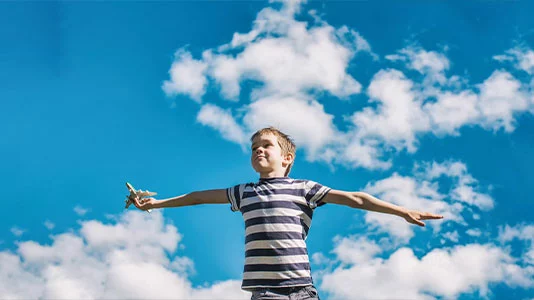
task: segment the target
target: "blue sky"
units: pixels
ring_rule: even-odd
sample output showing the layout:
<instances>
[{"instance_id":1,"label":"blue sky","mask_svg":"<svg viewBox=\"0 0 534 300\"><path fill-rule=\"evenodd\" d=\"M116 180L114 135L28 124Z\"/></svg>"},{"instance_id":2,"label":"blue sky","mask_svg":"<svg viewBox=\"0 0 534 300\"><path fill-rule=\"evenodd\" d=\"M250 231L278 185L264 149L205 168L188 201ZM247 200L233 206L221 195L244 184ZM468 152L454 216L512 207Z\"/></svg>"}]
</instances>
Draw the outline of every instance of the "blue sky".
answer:
<instances>
[{"instance_id":1,"label":"blue sky","mask_svg":"<svg viewBox=\"0 0 534 300\"><path fill-rule=\"evenodd\" d=\"M123 209L126 180L138 188L156 191L161 199L201 189L222 188L258 179L249 163L248 136L261 126L276 125L294 137L299 148L291 177L311 179L336 189L366 191L395 204L445 215L445 220L427 223L427 228L415 228L399 218L329 205L317 209L307 242L316 284L323 299L427 299L530 298L534 291L534 222L530 186L534 179L534 22L529 14L534 5L524 2L505 3L325 1L270 3L266 1L136 2L0 2L1 69L0 110L0 181L4 196L0 233L0 283L0 298L246 298L250 295L239 290L243 261L244 225L240 215L231 212L228 204L161 210L150 215Z\"/></svg>"}]
</instances>

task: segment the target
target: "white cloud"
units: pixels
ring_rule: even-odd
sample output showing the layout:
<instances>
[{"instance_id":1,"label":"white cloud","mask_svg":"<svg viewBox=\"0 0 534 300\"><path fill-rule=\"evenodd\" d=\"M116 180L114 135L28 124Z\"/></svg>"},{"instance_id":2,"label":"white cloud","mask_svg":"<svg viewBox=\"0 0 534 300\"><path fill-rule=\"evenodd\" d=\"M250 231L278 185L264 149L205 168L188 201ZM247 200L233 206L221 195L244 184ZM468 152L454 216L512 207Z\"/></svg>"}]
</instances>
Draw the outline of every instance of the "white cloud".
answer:
<instances>
[{"instance_id":1,"label":"white cloud","mask_svg":"<svg viewBox=\"0 0 534 300\"><path fill-rule=\"evenodd\" d=\"M73 209L76 214L80 216L84 216L88 211L89 213L89 209L81 207L81 206L78 205L73 208L75 209Z\"/></svg>"},{"instance_id":2,"label":"white cloud","mask_svg":"<svg viewBox=\"0 0 534 300\"><path fill-rule=\"evenodd\" d=\"M421 166L423 169L423 173L418 174L429 179L435 179L444 176L458 178L459 180L467 183L473 180L472 177L468 176L467 170L467 166L463 163L458 161L447 161L443 163L432 162L431 164L424 164ZM416 168L420 167L419 164Z\"/></svg>"},{"instance_id":3,"label":"white cloud","mask_svg":"<svg viewBox=\"0 0 534 300\"><path fill-rule=\"evenodd\" d=\"M446 91L437 95L437 100L434 102L429 102L423 105L423 110L428 114L431 119L434 134L443 135L445 134L458 136L459 132L458 129L468 124L472 124L479 118L480 114L477 108L478 96L471 91L463 91L459 93L455 93Z\"/></svg>"},{"instance_id":4,"label":"white cloud","mask_svg":"<svg viewBox=\"0 0 534 300\"><path fill-rule=\"evenodd\" d=\"M478 106L482 116L481 125L487 128L495 130L502 128L507 132L512 132L515 128L515 116L519 113L529 109L528 96L522 89L522 84L509 73L502 71L495 71L491 76L478 86L480 90L479 102Z\"/></svg>"},{"instance_id":5,"label":"white cloud","mask_svg":"<svg viewBox=\"0 0 534 300\"><path fill-rule=\"evenodd\" d=\"M371 259L382 252L382 248L373 241L369 240L365 237L345 237L341 238L339 236L333 239L336 245L332 252L336 255L338 260L346 264L362 264Z\"/></svg>"},{"instance_id":6,"label":"white cloud","mask_svg":"<svg viewBox=\"0 0 534 300\"><path fill-rule=\"evenodd\" d=\"M430 164L425 164L425 174L421 174L429 179L435 179L444 176L452 178L455 182L449 196L455 200L466 203L472 206L475 206L484 211L487 211L493 209L495 204L493 199L489 195L476 191L479 190L478 181L469 174L467 170L467 166L464 163L456 161L446 161L442 163L433 162Z\"/></svg>"},{"instance_id":7,"label":"white cloud","mask_svg":"<svg viewBox=\"0 0 534 300\"><path fill-rule=\"evenodd\" d=\"M470 236L476 237L480 237L482 234L481 230L479 229L469 229L466 231L466 235L467 234Z\"/></svg>"},{"instance_id":8,"label":"white cloud","mask_svg":"<svg viewBox=\"0 0 534 300\"><path fill-rule=\"evenodd\" d=\"M502 55L497 55L493 57L496 61L504 62L508 61L513 62L516 69L522 70L526 72L531 75L534 74L534 51L524 46L516 46L516 47L508 50Z\"/></svg>"},{"instance_id":9,"label":"white cloud","mask_svg":"<svg viewBox=\"0 0 534 300\"><path fill-rule=\"evenodd\" d=\"M509 243L511 241L516 239L520 241L523 241L525 245L522 257L525 262L529 264L534 268L534 225L530 224L519 224L515 226L506 225L503 227L499 227L499 235L498 240L503 244Z\"/></svg>"},{"instance_id":10,"label":"white cloud","mask_svg":"<svg viewBox=\"0 0 534 300\"><path fill-rule=\"evenodd\" d=\"M494 201L489 195L475 192L472 186L465 185L461 185L452 190L452 195L453 199L457 200L476 206L485 211L493 209L494 205Z\"/></svg>"},{"instance_id":11,"label":"white cloud","mask_svg":"<svg viewBox=\"0 0 534 300\"><path fill-rule=\"evenodd\" d=\"M170 267L170 269L177 272L179 274L189 274L193 275L196 274L194 263L192 260L187 257L177 257L171 262Z\"/></svg>"},{"instance_id":12,"label":"white cloud","mask_svg":"<svg viewBox=\"0 0 534 300\"><path fill-rule=\"evenodd\" d=\"M400 51L409 57L410 67L422 73L431 72L442 72L450 68L450 63L447 57L440 53L433 51L428 51L421 49L414 48L409 47Z\"/></svg>"},{"instance_id":13,"label":"white cloud","mask_svg":"<svg viewBox=\"0 0 534 300\"><path fill-rule=\"evenodd\" d=\"M336 34L341 37L340 41L343 45L357 53L358 52L362 52L369 53L370 55L375 61L379 59L378 55L372 52L370 44L359 33L354 30L347 27L347 26L343 26L336 30ZM326 23L319 19L320 22Z\"/></svg>"},{"instance_id":14,"label":"white cloud","mask_svg":"<svg viewBox=\"0 0 534 300\"><path fill-rule=\"evenodd\" d=\"M10 230L12 234L16 236L17 237L19 237L23 235L23 234L27 231L16 226L13 226Z\"/></svg>"},{"instance_id":15,"label":"white cloud","mask_svg":"<svg viewBox=\"0 0 534 300\"><path fill-rule=\"evenodd\" d=\"M419 47L410 46L386 57L390 61L401 61L409 69L414 69L424 75L423 79L417 83L398 70L382 70L375 74L367 90L371 101L377 102L377 106L370 106L354 113L350 119L355 126L351 144L362 144L356 140L365 140L368 144L370 139L376 140L373 147L378 149L367 149L366 155L361 156L367 161L376 161L372 164L359 163L363 166L378 166L385 156L384 150L393 147L397 152L405 149L412 154L418 149L419 137L425 134L432 133L439 136L460 134L459 129L465 126L476 126L495 131L503 128L507 133L514 130L517 116L527 111L534 112L534 94L529 97L529 88L506 71L496 71L488 78L480 84L469 87L466 80L458 76L447 77L445 73L450 68L450 62L444 54L425 50ZM469 191L458 191L460 195Z\"/></svg>"},{"instance_id":16,"label":"white cloud","mask_svg":"<svg viewBox=\"0 0 534 300\"><path fill-rule=\"evenodd\" d=\"M218 85L220 85L221 89L220 93L225 99L234 100L239 100L240 88L240 82L242 75L242 68L240 65L241 61L237 62L230 56L224 55L219 55L213 56L210 51L205 52L205 57L210 60L210 74L215 80Z\"/></svg>"},{"instance_id":17,"label":"white cloud","mask_svg":"<svg viewBox=\"0 0 534 300\"><path fill-rule=\"evenodd\" d=\"M189 52L178 50L176 60L171 68L171 80L165 82L163 87L168 95L179 93L188 94L197 99L204 93L207 78L212 78L220 88L220 93L224 98L235 101L239 99L242 81L259 83L249 96L252 103L240 109L237 117L210 106L203 106L197 119L204 125L209 126L222 133L225 139L239 143L243 141L239 132L249 133L257 128L258 124L281 123L291 125L291 133L307 152L307 157L311 160L333 161L339 151L328 147L339 147L332 144L333 136L338 134L332 121L333 116L326 113L322 105L318 103L310 93L319 93L326 91L339 98L346 98L361 91L361 84L346 72L351 59L359 52L369 53L375 58L367 41L357 32L345 26L334 28L315 15L315 20L312 24L295 20L295 14L299 13L301 4L305 1L284 1L280 10L268 7L259 12L249 33L235 33L230 43L203 52L201 60L194 60ZM288 107L304 110L297 119L303 123L296 122L292 116L298 111L284 111ZM265 112L260 112L267 104L278 105ZM319 133L319 138L313 134L313 129Z\"/></svg>"},{"instance_id":18,"label":"white cloud","mask_svg":"<svg viewBox=\"0 0 534 300\"><path fill-rule=\"evenodd\" d=\"M55 225L54 223L48 220L47 219L44 223L44 226L49 230L50 230L54 229Z\"/></svg>"},{"instance_id":19,"label":"white cloud","mask_svg":"<svg viewBox=\"0 0 534 300\"><path fill-rule=\"evenodd\" d=\"M532 103L529 103L528 87L505 71L496 71L482 83L471 88L462 86L467 85L467 81L457 76L446 77L445 73L451 64L445 55L411 46L385 58L392 61L402 61L407 68L416 70L425 76L421 82L415 82L398 70L381 70L373 78L368 89L370 100L379 102L376 107L367 107L353 114L351 121L357 125L357 138L367 137L376 139L381 148L393 147L397 150L405 149L412 153L417 150L418 136L431 132L437 135L459 135L460 127L477 125L494 131L502 128L507 132L514 131L516 116L527 111L534 111ZM383 151L372 151L377 154L379 159Z\"/></svg>"},{"instance_id":20,"label":"white cloud","mask_svg":"<svg viewBox=\"0 0 534 300\"><path fill-rule=\"evenodd\" d=\"M450 68L450 61L444 54L434 51L428 51L418 46L412 45L398 51L398 54L390 55L386 56L386 59L393 61L401 61L406 62L407 68L415 70L422 74L425 74L429 84L436 82L443 84L447 81L444 72Z\"/></svg>"},{"instance_id":21,"label":"white cloud","mask_svg":"<svg viewBox=\"0 0 534 300\"><path fill-rule=\"evenodd\" d=\"M476 208L485 211L491 210L494 206L494 201L490 195L480 192L481 188L476 180L468 171L466 165L458 161L447 161L440 163L435 162L416 164L413 176L403 176L396 173L387 178L368 183L363 190L385 201L407 208L439 214L444 216L444 220L434 220L426 222L436 233L440 231L443 222L452 222L464 225L467 224L462 215L463 210ZM402 218L395 217L385 214L370 212L365 214L365 221L371 228L388 233L399 242L408 242L414 235L415 227L407 222ZM444 176L452 183L447 193L441 192L443 182L439 179ZM459 240L458 232L443 233L445 238L455 242Z\"/></svg>"},{"instance_id":22,"label":"white cloud","mask_svg":"<svg viewBox=\"0 0 534 300\"><path fill-rule=\"evenodd\" d=\"M167 95L172 96L179 94L184 94L188 95L197 102L200 102L202 97L206 91L207 80L204 74L207 68L207 64L202 61L193 59L192 54L180 48L175 54L175 59L169 71L170 79L163 82L162 88Z\"/></svg>"},{"instance_id":23,"label":"white cloud","mask_svg":"<svg viewBox=\"0 0 534 300\"><path fill-rule=\"evenodd\" d=\"M363 90L362 86L348 70L355 69L353 59L361 53L368 53L375 61L379 57L372 52L370 44L355 30L346 26L335 28L319 17L316 11L307 12L314 21L306 22L295 19L305 1L282 1L281 8L267 7L258 13L249 32L235 33L230 42L204 51L200 60L194 60L189 52L180 49L171 69L171 80L164 83L164 90L170 95L178 93L187 94L199 101L209 82L216 83L223 98L233 101L244 99L251 101L232 111L203 105L200 115L209 114L211 118L200 118L200 123L216 130L226 139L243 145L242 133L247 135L261 125L280 126L296 137L308 160L371 169L386 169L392 166L392 155L401 151L415 153L418 149L421 136L431 134L441 137L448 135L459 136L462 128L469 126L478 126L487 130L511 132L516 128L516 117L526 112L534 113L534 90L503 70L497 70L481 83L469 83L467 76L447 75L453 64L444 52L426 50L414 43L385 57L387 61L417 72L422 76L409 77L400 70L385 68L374 74L366 91L370 102L360 110L347 112L344 116L333 115L321 100L324 95L347 99ZM531 73L532 51L524 46L519 50L510 50L495 59L516 61L519 68ZM469 189L458 189L457 194L460 199L471 198ZM345 131L333 121L337 118L345 122ZM488 199L482 198L475 201L489 203ZM239 97L246 89L250 94ZM308 131L302 130L306 126L313 126ZM319 135L309 134L315 130Z\"/></svg>"},{"instance_id":24,"label":"white cloud","mask_svg":"<svg viewBox=\"0 0 534 300\"><path fill-rule=\"evenodd\" d=\"M336 150L342 153L340 155L334 154L332 156L336 156L340 158L336 161L342 164L347 163L353 167L363 167L369 169L386 169L390 168L392 164L391 160L386 161L382 161L383 152L381 149L379 141L371 139L363 139L359 137L359 133L357 131L351 135L346 135L349 137L348 144L342 145Z\"/></svg>"},{"instance_id":25,"label":"white cloud","mask_svg":"<svg viewBox=\"0 0 534 300\"><path fill-rule=\"evenodd\" d=\"M499 246L492 244L470 244L431 250L416 256L410 248L401 248L386 256L382 255L385 251L395 249L399 244L407 243L413 235L412 228L417 228L402 219L383 214L371 212L365 214L366 224L388 234L395 241L393 249L390 245L379 245L368 237L375 234L370 230L366 236L335 237L332 252L336 256L314 273L322 289L333 299L435 299L436 297L450 299L458 298L462 294L474 294L484 298L491 296L491 287L501 283L512 288L530 289L534 287L534 226L528 224L500 227L498 240L504 245ZM474 193L480 193L477 180L469 173L466 165L457 161L446 161L442 163L437 162L417 164L414 169L414 177L401 176L395 173L388 178L369 183L364 190L382 199L404 207L437 213L445 216L444 222L452 222L468 225L461 215L464 210L486 209L487 202L476 201L481 197L470 194L471 199L457 199L456 194L457 186L470 187ZM434 237L459 243L463 237L463 230L451 229L440 233L441 221L427 221L434 230ZM511 256L511 249L507 243L515 239L519 239L525 242L526 246L518 257ZM482 235L481 229L468 229L466 235L478 237ZM452 182L447 194L441 192L444 179ZM359 283L356 285L346 285L349 281Z\"/></svg>"},{"instance_id":26,"label":"white cloud","mask_svg":"<svg viewBox=\"0 0 534 300\"><path fill-rule=\"evenodd\" d=\"M177 256L175 252L182 237L175 227L165 222L161 213L155 212L149 215L139 212L127 212L114 224L106 224L96 220L82 221L79 232L64 233L52 236L53 242L49 245L43 245L33 241L20 242L15 253L4 251L0 252L0 299L12 298L35 299L39 298L70 299L124 299L128 298L149 299L248 299L251 294L240 291L240 280L229 280L202 287L193 287L187 276L194 271L193 263L188 257Z\"/></svg>"},{"instance_id":27,"label":"white cloud","mask_svg":"<svg viewBox=\"0 0 534 300\"><path fill-rule=\"evenodd\" d=\"M524 240L534 242L534 225L520 224L521 225L513 226L506 225L499 228L499 238L498 238L501 243L505 243L511 241L515 239Z\"/></svg>"},{"instance_id":28,"label":"white cloud","mask_svg":"<svg viewBox=\"0 0 534 300\"><path fill-rule=\"evenodd\" d=\"M406 148L410 152L414 152L416 148L416 144L417 140L415 134L421 131L425 131L429 129L430 125L428 117L421 108L420 98L419 100L412 89L413 83L409 80L400 72L396 70L382 70L374 76L368 89L368 94L372 101L378 102L377 108L373 109L369 107L353 114L351 118L352 123L356 126L357 135L359 139L372 138L376 138L399 150Z\"/></svg>"},{"instance_id":29,"label":"white cloud","mask_svg":"<svg viewBox=\"0 0 534 300\"><path fill-rule=\"evenodd\" d=\"M350 60L359 52L367 52L372 54L370 45L359 33L345 26L336 29L318 18L313 24L295 20L295 14L299 12L302 1L285 1L280 10L267 7L259 12L249 33L234 33L232 41L213 50L205 51L204 60L209 66L209 74L220 85L222 97L236 101L240 91L239 82L246 80L258 81L263 85L253 92L263 98L277 94L288 96L311 91L327 91L341 99L361 92L361 84L346 72ZM227 54L230 50L240 51L236 54Z\"/></svg>"},{"instance_id":30,"label":"white cloud","mask_svg":"<svg viewBox=\"0 0 534 300\"><path fill-rule=\"evenodd\" d=\"M206 104L202 106L202 107L197 116L197 121L203 125L211 127L220 132L223 137L227 140L243 145L247 142L247 138L241 127L237 124L231 113L215 105L211 104Z\"/></svg>"},{"instance_id":31,"label":"white cloud","mask_svg":"<svg viewBox=\"0 0 534 300\"><path fill-rule=\"evenodd\" d=\"M396 251L387 258L372 257L365 260L357 260L349 267L343 265L322 276L320 287L335 299L434 299L435 296L449 298L457 298L460 294L477 292L480 297L486 297L490 294L489 285L496 283L504 283L512 287L530 288L534 286L533 269L515 264L515 259L503 249L490 245L470 244L450 248L434 249L420 258L416 257L410 248L402 248ZM338 245L333 253L339 252ZM352 281L359 284L345 284ZM357 250L351 255L358 256ZM351 253L345 250L341 253Z\"/></svg>"},{"instance_id":32,"label":"white cloud","mask_svg":"<svg viewBox=\"0 0 534 300\"><path fill-rule=\"evenodd\" d=\"M315 264L316 265L325 265L329 263L330 263L330 259L327 258L323 253L319 252L312 254L311 257L311 263Z\"/></svg>"},{"instance_id":33,"label":"white cloud","mask_svg":"<svg viewBox=\"0 0 534 300\"><path fill-rule=\"evenodd\" d=\"M266 10L265 13L259 12L258 18L265 17L264 22L288 22L277 28L275 24L271 24L281 37L270 37L258 38L248 44L244 50L233 58L229 55L210 54L209 58L211 74L221 86L223 96L234 100L239 93L238 82L246 79L257 81L263 84L260 89L261 95L268 96L274 94L291 95L314 90L325 90L339 97L346 97L360 92L362 85L346 73L347 66L355 51L342 45L335 29L329 26L315 27L308 30L305 23L276 17L280 13L273 10ZM258 29L260 33L271 33L263 32Z\"/></svg>"},{"instance_id":34,"label":"white cloud","mask_svg":"<svg viewBox=\"0 0 534 300\"><path fill-rule=\"evenodd\" d=\"M299 146L303 146L308 150L309 158L317 157L324 146L334 142L338 134L333 123L333 116L324 112L324 107L316 101L302 97L270 97L258 100L249 105L247 112L243 119L245 126L252 132L264 127L273 125L290 135Z\"/></svg>"},{"instance_id":35,"label":"white cloud","mask_svg":"<svg viewBox=\"0 0 534 300\"><path fill-rule=\"evenodd\" d=\"M459 235L457 231L452 231L454 232L447 232L443 233L443 237L451 241L451 242L458 243L459 239Z\"/></svg>"},{"instance_id":36,"label":"white cloud","mask_svg":"<svg viewBox=\"0 0 534 300\"><path fill-rule=\"evenodd\" d=\"M435 220L428 222L431 227L435 227L437 231L443 221L463 223L464 221L460 214L463 209L462 205L446 202L446 196L438 192L438 183L426 181L411 177L404 176L394 173L392 176L378 181L369 183L363 190L385 201L404 207L421 211L426 211L442 215L444 216L444 220ZM398 217L393 217L390 215L371 212L365 214L365 222L372 227L388 233L399 240L406 242L414 236L414 226L403 219Z\"/></svg>"}]
</instances>

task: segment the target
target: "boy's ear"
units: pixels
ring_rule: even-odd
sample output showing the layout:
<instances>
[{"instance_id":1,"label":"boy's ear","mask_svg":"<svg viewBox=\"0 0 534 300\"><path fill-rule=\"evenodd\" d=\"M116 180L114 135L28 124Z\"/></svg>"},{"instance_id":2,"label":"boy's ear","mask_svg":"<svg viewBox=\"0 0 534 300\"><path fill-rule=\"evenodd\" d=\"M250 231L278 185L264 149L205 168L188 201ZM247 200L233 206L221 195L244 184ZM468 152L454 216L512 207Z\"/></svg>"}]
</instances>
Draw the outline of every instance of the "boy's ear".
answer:
<instances>
[{"instance_id":1,"label":"boy's ear","mask_svg":"<svg viewBox=\"0 0 534 300\"><path fill-rule=\"evenodd\" d=\"M284 160L288 165L292 163L293 163L295 156L294 158L294 154L290 153L288 153L284 155Z\"/></svg>"}]
</instances>

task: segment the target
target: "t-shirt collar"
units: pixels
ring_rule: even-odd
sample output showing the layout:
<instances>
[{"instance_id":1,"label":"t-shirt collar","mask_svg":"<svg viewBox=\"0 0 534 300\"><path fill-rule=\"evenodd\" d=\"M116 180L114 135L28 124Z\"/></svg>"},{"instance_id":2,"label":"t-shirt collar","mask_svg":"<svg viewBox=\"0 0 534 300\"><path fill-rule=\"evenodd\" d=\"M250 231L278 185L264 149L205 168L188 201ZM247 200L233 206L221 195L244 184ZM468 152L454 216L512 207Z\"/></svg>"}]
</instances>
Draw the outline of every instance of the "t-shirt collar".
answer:
<instances>
[{"instance_id":1,"label":"t-shirt collar","mask_svg":"<svg viewBox=\"0 0 534 300\"><path fill-rule=\"evenodd\" d=\"M262 178L260 176L259 181L260 183L263 182L273 183L276 182L284 181L290 178L286 176L282 177L278 177Z\"/></svg>"}]
</instances>

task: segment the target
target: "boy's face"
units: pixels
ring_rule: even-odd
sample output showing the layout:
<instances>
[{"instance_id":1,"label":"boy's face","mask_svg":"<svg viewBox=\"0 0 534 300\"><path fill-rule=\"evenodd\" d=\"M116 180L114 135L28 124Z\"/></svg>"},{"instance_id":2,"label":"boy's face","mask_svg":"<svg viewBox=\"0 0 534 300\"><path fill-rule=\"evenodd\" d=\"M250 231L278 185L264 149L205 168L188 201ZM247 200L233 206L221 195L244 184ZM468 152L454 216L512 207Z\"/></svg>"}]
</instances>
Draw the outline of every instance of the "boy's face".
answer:
<instances>
[{"instance_id":1,"label":"boy's face","mask_svg":"<svg viewBox=\"0 0 534 300\"><path fill-rule=\"evenodd\" d=\"M252 149L251 162L254 170L264 177L267 174L279 176L284 176L285 170L287 166L292 160L291 155L284 156L276 136L272 134L264 134L255 138L252 143Z\"/></svg>"}]
</instances>

